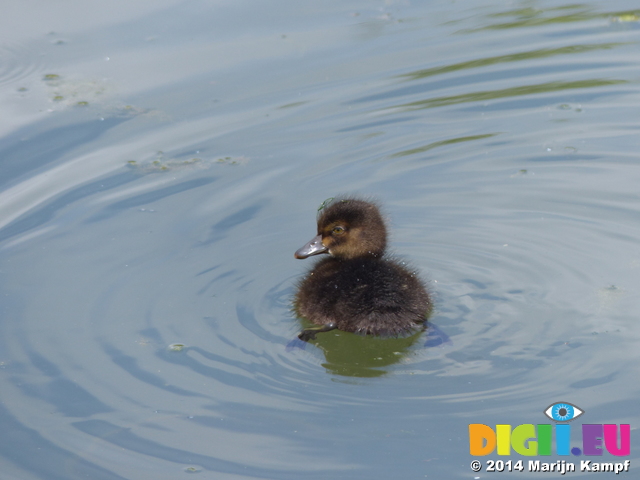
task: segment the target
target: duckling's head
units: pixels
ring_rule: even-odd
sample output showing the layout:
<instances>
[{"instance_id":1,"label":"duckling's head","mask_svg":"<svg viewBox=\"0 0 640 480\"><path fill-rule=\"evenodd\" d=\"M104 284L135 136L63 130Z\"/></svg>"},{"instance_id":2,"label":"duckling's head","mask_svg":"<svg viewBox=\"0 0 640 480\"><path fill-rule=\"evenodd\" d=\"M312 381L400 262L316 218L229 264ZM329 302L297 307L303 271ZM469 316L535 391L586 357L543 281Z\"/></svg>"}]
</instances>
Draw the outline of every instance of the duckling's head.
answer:
<instances>
[{"instance_id":1,"label":"duckling's head","mask_svg":"<svg viewBox=\"0 0 640 480\"><path fill-rule=\"evenodd\" d=\"M339 259L349 259L361 257L381 257L384 253L386 246L386 228L383 219L377 206L367 201L350 198L335 199L327 206L321 209L318 219L318 235L294 254L296 258L303 259L313 255L327 253Z\"/></svg>"}]
</instances>

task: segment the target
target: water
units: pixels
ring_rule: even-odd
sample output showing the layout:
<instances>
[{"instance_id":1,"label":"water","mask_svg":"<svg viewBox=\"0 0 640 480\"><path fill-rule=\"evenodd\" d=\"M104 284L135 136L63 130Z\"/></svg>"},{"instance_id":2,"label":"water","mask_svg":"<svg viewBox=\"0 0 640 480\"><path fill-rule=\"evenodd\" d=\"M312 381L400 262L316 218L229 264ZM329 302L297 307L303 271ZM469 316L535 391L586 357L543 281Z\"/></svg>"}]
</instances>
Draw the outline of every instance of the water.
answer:
<instances>
[{"instance_id":1,"label":"water","mask_svg":"<svg viewBox=\"0 0 640 480\"><path fill-rule=\"evenodd\" d=\"M640 273L637 121L640 12L631 1L413 2L165 2L112 3L106 8L95 2L15 3L0 21L0 294L0 477L10 479L175 479L190 475L215 479L381 478L501 478L508 474L470 471L468 424L552 423L542 412L552 403L567 400L586 412L574 425L573 445L580 445L579 423L631 423L631 469L638 460L638 279ZM452 341L433 346L425 334L402 340L379 340L330 331L305 348L285 349L301 328L289 305L296 281L314 262L293 260L293 252L315 234L315 211L322 201L342 192L377 197L389 217L392 250L421 272L437 300L431 321ZM578 461L586 458L553 456L535 459ZM478 459L523 459L493 455Z\"/></svg>"}]
</instances>

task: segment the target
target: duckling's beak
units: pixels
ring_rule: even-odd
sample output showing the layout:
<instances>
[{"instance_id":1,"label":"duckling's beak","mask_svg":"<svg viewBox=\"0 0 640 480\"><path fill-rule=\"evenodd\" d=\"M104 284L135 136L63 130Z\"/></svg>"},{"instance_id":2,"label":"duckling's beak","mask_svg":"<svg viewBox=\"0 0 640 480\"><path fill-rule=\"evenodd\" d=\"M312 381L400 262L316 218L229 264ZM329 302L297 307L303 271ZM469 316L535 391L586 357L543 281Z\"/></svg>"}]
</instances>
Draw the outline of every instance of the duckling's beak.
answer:
<instances>
[{"instance_id":1,"label":"duckling's beak","mask_svg":"<svg viewBox=\"0 0 640 480\"><path fill-rule=\"evenodd\" d=\"M328 248L322 243L322 235L318 235L312 239L312 240L295 252L294 256L298 259L302 259L306 258L310 256L328 252Z\"/></svg>"}]
</instances>

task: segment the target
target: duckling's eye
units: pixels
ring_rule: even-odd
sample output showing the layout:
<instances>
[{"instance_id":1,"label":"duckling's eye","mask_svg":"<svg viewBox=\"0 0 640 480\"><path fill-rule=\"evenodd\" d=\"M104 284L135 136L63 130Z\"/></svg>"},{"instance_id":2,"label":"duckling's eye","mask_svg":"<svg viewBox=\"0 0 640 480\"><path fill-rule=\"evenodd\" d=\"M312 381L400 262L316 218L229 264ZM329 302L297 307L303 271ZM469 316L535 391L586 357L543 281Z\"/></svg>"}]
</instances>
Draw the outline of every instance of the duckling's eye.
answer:
<instances>
[{"instance_id":1,"label":"duckling's eye","mask_svg":"<svg viewBox=\"0 0 640 480\"><path fill-rule=\"evenodd\" d=\"M332 234L335 235L341 235L345 233L345 228L341 226L335 226L332 230Z\"/></svg>"}]
</instances>

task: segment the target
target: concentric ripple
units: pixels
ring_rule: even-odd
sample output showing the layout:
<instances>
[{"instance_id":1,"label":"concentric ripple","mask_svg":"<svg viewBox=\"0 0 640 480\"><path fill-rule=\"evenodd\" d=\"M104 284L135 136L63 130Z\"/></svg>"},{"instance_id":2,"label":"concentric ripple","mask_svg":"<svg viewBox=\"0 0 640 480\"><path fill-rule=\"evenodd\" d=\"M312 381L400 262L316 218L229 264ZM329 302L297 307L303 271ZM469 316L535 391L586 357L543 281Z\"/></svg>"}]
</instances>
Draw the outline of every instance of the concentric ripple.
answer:
<instances>
[{"instance_id":1,"label":"concentric ripple","mask_svg":"<svg viewBox=\"0 0 640 480\"><path fill-rule=\"evenodd\" d=\"M24 45L0 39L0 85L15 83L32 75L37 72L42 72L44 67L44 56L40 55Z\"/></svg>"}]
</instances>

